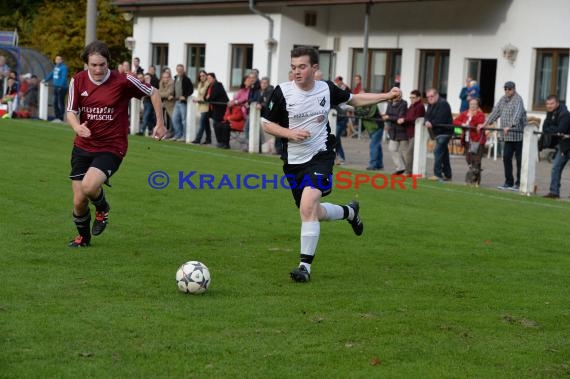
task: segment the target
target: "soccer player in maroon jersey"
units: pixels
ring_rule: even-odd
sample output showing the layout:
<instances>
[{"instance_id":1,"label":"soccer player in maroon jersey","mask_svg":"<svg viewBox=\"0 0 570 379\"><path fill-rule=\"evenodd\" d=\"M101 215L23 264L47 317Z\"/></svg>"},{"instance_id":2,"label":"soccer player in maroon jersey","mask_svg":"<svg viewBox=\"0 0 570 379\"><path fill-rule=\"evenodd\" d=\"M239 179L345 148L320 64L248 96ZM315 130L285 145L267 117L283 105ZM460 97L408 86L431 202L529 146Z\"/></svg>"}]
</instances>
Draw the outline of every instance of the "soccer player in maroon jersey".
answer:
<instances>
[{"instance_id":1,"label":"soccer player in maroon jersey","mask_svg":"<svg viewBox=\"0 0 570 379\"><path fill-rule=\"evenodd\" d=\"M110 206L106 200L102 186L118 169L127 151L129 127L128 109L131 97L139 98L149 95L158 120L152 135L160 141L166 133L162 112L162 103L157 91L151 86L143 83L130 74L123 74L109 69L110 55L107 45L101 41L93 41L85 47L81 57L88 69L74 76L70 83L67 108L67 119L76 134L71 159L71 173L73 196L73 216L79 235L69 243L69 247L85 247L90 245L91 235L100 235L108 224ZM90 200L95 207L95 220L90 231L91 212L89 206Z\"/></svg>"}]
</instances>

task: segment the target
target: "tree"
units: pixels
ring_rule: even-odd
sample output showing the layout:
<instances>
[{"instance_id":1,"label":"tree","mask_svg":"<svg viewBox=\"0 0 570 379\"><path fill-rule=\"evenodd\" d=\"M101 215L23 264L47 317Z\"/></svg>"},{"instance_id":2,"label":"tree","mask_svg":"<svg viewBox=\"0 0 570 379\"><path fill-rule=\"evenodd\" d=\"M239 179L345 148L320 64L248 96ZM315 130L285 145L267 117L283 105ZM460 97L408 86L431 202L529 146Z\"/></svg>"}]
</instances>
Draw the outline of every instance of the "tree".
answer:
<instances>
[{"instance_id":1,"label":"tree","mask_svg":"<svg viewBox=\"0 0 570 379\"><path fill-rule=\"evenodd\" d=\"M64 58L72 74L83 69L83 63L79 57L85 45L86 11L86 0L61 0L59 1L46 1L37 11L33 18L29 32L24 35L20 35L20 45L36 49L52 59L59 54ZM116 67L117 63L130 59L130 53L124 46L124 39L132 33L132 25L124 20L119 10L113 4L111 0L98 0L97 38L107 43L110 49L111 57L110 68Z\"/></svg>"}]
</instances>

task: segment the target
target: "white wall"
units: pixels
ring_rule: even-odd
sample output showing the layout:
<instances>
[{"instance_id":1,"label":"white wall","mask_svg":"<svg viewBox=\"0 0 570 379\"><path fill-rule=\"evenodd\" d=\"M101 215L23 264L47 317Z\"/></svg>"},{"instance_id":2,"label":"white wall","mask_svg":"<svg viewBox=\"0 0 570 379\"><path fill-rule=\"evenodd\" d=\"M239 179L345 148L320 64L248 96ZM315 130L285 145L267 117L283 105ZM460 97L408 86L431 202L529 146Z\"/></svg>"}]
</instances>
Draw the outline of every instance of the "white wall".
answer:
<instances>
[{"instance_id":1,"label":"white wall","mask_svg":"<svg viewBox=\"0 0 570 379\"><path fill-rule=\"evenodd\" d=\"M529 110L531 106L535 63L535 48L570 48L570 22L566 21L570 14L570 0L455 0L390 3L378 3L371 8L369 48L402 48L401 87L407 93L418 86L419 49L450 49L450 68L448 80L448 99L454 111L459 108L458 94L466 76L466 58L497 59L495 102L503 95L502 84L509 79L514 81ZM139 16L135 25L134 35L136 40L135 55L140 57L144 67L150 60L150 43L169 43L169 66L185 62L185 43L206 43L206 70L215 71L220 81L228 88L230 64L230 43L254 43L254 66L260 69L261 75L266 75L268 22L260 16L247 13L237 15L219 14L144 18ZM272 62L272 84L286 80L289 67L289 53L294 44L316 45L331 50L334 37L340 37L340 48L336 57L336 73L350 79L353 48L363 48L363 33L364 5L344 5L306 8L317 12L318 27L308 28L304 26L304 7L283 7L270 14L275 22L275 37L278 42ZM502 57L502 47L510 43L519 48L517 61L512 65Z\"/></svg>"}]
</instances>

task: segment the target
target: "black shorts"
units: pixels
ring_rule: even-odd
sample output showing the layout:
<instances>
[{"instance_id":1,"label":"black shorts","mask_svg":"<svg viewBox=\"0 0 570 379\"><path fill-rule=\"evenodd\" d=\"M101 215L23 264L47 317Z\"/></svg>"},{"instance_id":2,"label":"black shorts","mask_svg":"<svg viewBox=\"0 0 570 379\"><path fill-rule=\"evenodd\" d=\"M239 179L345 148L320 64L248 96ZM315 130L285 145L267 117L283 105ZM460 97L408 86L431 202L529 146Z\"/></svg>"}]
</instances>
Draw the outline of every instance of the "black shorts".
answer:
<instances>
[{"instance_id":1,"label":"black shorts","mask_svg":"<svg viewBox=\"0 0 570 379\"><path fill-rule=\"evenodd\" d=\"M329 195L332 191L332 187L333 183L332 179L334 162L336 155L334 151L322 151L315 155L310 161L300 164L284 164L283 169L284 173L288 181L290 187L297 207L299 207L303 190L306 187L310 187L320 189L323 197Z\"/></svg>"},{"instance_id":2,"label":"black shorts","mask_svg":"<svg viewBox=\"0 0 570 379\"><path fill-rule=\"evenodd\" d=\"M108 180L119 168L122 162L122 158L110 152L89 152L74 146L71 155L71 171L69 177L72 180L82 180L90 167L94 167L102 171L107 177L106 183L108 184Z\"/></svg>"}]
</instances>

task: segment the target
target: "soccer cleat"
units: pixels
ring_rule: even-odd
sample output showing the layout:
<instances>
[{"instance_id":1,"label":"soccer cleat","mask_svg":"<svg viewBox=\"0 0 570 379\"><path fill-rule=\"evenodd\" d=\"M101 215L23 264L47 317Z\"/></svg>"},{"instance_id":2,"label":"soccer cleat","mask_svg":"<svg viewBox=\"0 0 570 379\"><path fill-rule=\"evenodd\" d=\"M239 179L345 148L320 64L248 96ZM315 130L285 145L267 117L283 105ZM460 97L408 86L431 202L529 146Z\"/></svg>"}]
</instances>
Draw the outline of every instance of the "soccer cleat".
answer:
<instances>
[{"instance_id":1,"label":"soccer cleat","mask_svg":"<svg viewBox=\"0 0 570 379\"><path fill-rule=\"evenodd\" d=\"M354 210L354 216L352 220L347 220L351 225L355 234L358 236L362 235L364 227L363 223L360 217L359 216L359 203L357 200L353 200L346 205Z\"/></svg>"},{"instance_id":2,"label":"soccer cleat","mask_svg":"<svg viewBox=\"0 0 570 379\"><path fill-rule=\"evenodd\" d=\"M68 246L72 248L77 248L88 247L90 244L90 240L84 236L78 235L75 239L69 242Z\"/></svg>"},{"instance_id":3,"label":"soccer cleat","mask_svg":"<svg viewBox=\"0 0 570 379\"><path fill-rule=\"evenodd\" d=\"M96 236L101 234L105 229L108 223L109 219L109 215L110 207L108 207L106 211L100 211L102 212L96 211L95 214L95 219L93 223L92 230L92 235Z\"/></svg>"},{"instance_id":4,"label":"soccer cleat","mask_svg":"<svg viewBox=\"0 0 570 379\"><path fill-rule=\"evenodd\" d=\"M299 266L291 271L290 274L291 279L296 282L306 282L310 281L310 274L304 266Z\"/></svg>"}]
</instances>

